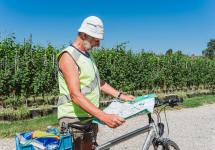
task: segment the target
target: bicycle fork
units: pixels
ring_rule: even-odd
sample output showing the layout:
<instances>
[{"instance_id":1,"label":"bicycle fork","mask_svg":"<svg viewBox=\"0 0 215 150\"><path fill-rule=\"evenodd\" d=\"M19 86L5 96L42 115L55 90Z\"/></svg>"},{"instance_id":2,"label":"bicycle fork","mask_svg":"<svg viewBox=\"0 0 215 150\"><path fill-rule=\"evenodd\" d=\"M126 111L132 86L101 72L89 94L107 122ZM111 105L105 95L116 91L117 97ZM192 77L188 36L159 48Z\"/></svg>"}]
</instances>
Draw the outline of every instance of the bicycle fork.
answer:
<instances>
[{"instance_id":1,"label":"bicycle fork","mask_svg":"<svg viewBox=\"0 0 215 150\"><path fill-rule=\"evenodd\" d=\"M153 139L156 137L158 137L158 134L157 129L154 123L150 123L150 129L147 136L145 141L142 147L142 150L148 150L149 148L152 144Z\"/></svg>"}]
</instances>

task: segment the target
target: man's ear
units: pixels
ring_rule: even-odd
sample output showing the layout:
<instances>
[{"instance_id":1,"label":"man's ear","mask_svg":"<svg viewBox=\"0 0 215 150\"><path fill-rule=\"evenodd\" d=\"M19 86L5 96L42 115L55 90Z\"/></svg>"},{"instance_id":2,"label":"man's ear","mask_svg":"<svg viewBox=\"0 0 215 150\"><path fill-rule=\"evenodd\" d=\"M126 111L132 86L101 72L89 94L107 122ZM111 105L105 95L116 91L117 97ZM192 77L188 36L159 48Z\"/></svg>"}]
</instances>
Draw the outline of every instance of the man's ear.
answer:
<instances>
[{"instance_id":1,"label":"man's ear","mask_svg":"<svg viewBox=\"0 0 215 150\"><path fill-rule=\"evenodd\" d=\"M87 34L83 33L80 33L79 35L82 40L86 40L87 38Z\"/></svg>"}]
</instances>

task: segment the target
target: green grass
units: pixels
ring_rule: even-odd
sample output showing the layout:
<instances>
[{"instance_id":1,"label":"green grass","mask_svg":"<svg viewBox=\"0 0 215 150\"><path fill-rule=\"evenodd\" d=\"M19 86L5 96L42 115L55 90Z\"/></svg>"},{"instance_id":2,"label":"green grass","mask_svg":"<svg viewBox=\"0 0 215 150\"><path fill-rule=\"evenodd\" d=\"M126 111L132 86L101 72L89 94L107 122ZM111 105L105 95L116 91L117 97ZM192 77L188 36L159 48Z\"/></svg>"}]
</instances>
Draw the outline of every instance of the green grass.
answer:
<instances>
[{"instance_id":1,"label":"green grass","mask_svg":"<svg viewBox=\"0 0 215 150\"><path fill-rule=\"evenodd\" d=\"M25 120L10 122L0 122L0 137L14 137L16 133L24 131L40 130L44 130L48 127L46 126L53 126L58 127L58 122L56 113L52 115L49 115L44 117L40 117L33 119ZM191 107L196 107L205 104L215 103L215 95L205 95L203 96L199 96L191 98L186 98L181 106L186 108Z\"/></svg>"},{"instance_id":2,"label":"green grass","mask_svg":"<svg viewBox=\"0 0 215 150\"><path fill-rule=\"evenodd\" d=\"M8 137L15 136L16 133L24 131L40 130L44 130L48 127L46 126L58 126L57 114L54 115L50 115L43 117L34 118L34 119L25 120L10 122L1 122L0 125L0 137Z\"/></svg>"},{"instance_id":3,"label":"green grass","mask_svg":"<svg viewBox=\"0 0 215 150\"><path fill-rule=\"evenodd\" d=\"M195 107L200 106L204 104L208 104L215 103L215 95L206 95L202 96L199 96L190 98L186 98L183 103L183 107L187 108L191 107Z\"/></svg>"}]
</instances>

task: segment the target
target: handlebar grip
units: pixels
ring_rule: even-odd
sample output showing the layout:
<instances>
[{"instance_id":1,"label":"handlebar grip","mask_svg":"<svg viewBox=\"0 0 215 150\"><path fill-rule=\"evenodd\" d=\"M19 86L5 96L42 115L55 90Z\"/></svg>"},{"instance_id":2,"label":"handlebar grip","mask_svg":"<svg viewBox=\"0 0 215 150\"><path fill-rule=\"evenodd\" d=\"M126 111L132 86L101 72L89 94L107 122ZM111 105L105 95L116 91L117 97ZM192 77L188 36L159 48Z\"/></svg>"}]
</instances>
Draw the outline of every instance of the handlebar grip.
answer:
<instances>
[{"instance_id":1,"label":"handlebar grip","mask_svg":"<svg viewBox=\"0 0 215 150\"><path fill-rule=\"evenodd\" d=\"M183 99L181 98L172 98L168 100L168 103L176 103L183 102Z\"/></svg>"},{"instance_id":2,"label":"handlebar grip","mask_svg":"<svg viewBox=\"0 0 215 150\"><path fill-rule=\"evenodd\" d=\"M174 106L178 104L178 103L182 103L183 102L183 98L174 97L174 98L169 99L167 103L171 106Z\"/></svg>"},{"instance_id":3,"label":"handlebar grip","mask_svg":"<svg viewBox=\"0 0 215 150\"><path fill-rule=\"evenodd\" d=\"M156 107L167 104L167 105L172 106L172 107L177 105L178 103L182 103L183 102L183 98L173 97L167 99L162 102L157 99L155 101L155 107Z\"/></svg>"}]
</instances>

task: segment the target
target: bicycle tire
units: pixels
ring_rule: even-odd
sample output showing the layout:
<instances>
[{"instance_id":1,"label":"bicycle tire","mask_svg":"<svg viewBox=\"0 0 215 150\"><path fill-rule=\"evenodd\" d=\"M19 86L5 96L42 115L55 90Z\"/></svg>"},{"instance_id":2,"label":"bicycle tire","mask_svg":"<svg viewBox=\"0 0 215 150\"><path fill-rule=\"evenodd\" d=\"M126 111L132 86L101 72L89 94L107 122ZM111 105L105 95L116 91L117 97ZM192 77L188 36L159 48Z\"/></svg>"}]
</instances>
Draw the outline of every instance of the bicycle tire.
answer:
<instances>
[{"instance_id":1,"label":"bicycle tire","mask_svg":"<svg viewBox=\"0 0 215 150\"><path fill-rule=\"evenodd\" d=\"M172 150L173 147L173 150L180 150L179 146L173 141L168 139L166 142L165 149L163 150Z\"/></svg>"},{"instance_id":2,"label":"bicycle tire","mask_svg":"<svg viewBox=\"0 0 215 150\"><path fill-rule=\"evenodd\" d=\"M162 141L158 142L152 144L153 147L152 146L149 150L152 150L152 149L153 148L153 150L175 150L180 150L179 146L173 141L169 139L165 139L167 138L163 139Z\"/></svg>"}]
</instances>

